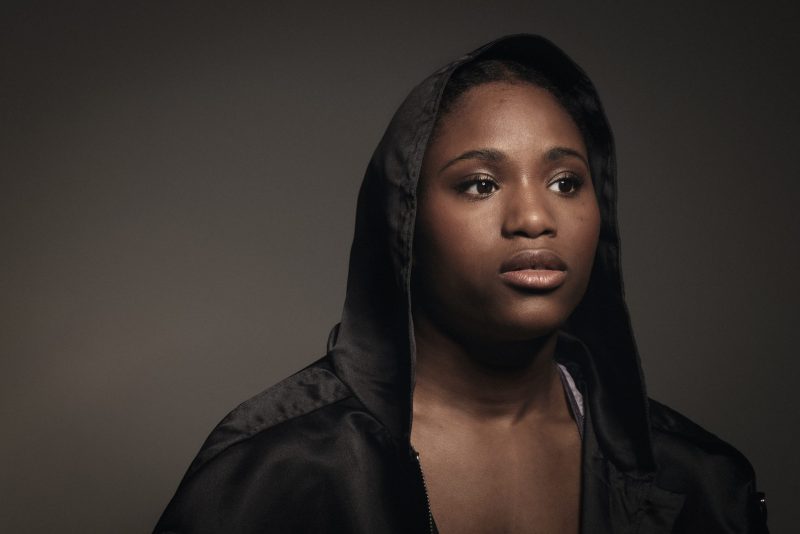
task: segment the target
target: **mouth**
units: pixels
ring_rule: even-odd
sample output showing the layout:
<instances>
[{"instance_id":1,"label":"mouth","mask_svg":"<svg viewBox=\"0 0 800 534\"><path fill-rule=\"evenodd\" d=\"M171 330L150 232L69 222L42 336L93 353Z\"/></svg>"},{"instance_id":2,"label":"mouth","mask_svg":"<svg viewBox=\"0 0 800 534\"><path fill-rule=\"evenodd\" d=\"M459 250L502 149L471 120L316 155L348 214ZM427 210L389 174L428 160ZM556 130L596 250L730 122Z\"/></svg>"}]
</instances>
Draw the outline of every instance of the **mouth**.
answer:
<instances>
[{"instance_id":1,"label":"mouth","mask_svg":"<svg viewBox=\"0 0 800 534\"><path fill-rule=\"evenodd\" d=\"M541 291L552 290L562 285L566 279L567 271L567 265L559 256L550 250L542 249L527 249L516 253L502 264L500 270L500 277L508 284L523 289Z\"/></svg>"}]
</instances>

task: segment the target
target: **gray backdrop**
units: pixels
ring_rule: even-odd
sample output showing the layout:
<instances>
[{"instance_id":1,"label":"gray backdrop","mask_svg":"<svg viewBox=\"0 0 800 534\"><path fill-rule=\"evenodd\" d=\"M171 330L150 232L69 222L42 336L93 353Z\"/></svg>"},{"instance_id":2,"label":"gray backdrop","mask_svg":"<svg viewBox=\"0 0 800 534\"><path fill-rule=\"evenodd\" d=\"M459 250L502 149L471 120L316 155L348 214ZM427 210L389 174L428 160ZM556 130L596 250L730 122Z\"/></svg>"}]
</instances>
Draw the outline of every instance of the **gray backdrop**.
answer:
<instances>
[{"instance_id":1,"label":"gray backdrop","mask_svg":"<svg viewBox=\"0 0 800 534\"><path fill-rule=\"evenodd\" d=\"M546 34L584 66L599 88L617 136L620 166L623 255L629 301L651 393L736 445L752 461L769 499L773 532L786 532L797 523L798 459L794 451L797 423L795 326L798 295L798 125L798 18L790 3L644 6L638 2L602 7L556 2L461 2L421 4L259 2L200 4L196 2L5 2L0 13L0 292L0 463L0 530L4 532L144 532L151 528L209 430L238 403L322 355L329 328L340 316L357 189L368 159L396 106L414 84L446 61L501 34L525 31Z\"/></svg>"}]
</instances>

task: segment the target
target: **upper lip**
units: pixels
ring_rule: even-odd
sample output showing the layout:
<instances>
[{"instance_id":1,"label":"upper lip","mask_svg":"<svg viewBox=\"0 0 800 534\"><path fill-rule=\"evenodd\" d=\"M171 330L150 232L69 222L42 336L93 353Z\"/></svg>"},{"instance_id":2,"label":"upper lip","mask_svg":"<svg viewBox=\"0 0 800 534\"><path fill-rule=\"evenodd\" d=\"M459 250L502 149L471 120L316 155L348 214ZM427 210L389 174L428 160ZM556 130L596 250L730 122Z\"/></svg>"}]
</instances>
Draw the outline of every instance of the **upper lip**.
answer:
<instances>
[{"instance_id":1,"label":"upper lip","mask_svg":"<svg viewBox=\"0 0 800 534\"><path fill-rule=\"evenodd\" d=\"M535 270L550 270L567 271L567 264L554 252L546 249L526 249L516 253L502 263L501 268L501 272L505 272L532 269Z\"/></svg>"}]
</instances>

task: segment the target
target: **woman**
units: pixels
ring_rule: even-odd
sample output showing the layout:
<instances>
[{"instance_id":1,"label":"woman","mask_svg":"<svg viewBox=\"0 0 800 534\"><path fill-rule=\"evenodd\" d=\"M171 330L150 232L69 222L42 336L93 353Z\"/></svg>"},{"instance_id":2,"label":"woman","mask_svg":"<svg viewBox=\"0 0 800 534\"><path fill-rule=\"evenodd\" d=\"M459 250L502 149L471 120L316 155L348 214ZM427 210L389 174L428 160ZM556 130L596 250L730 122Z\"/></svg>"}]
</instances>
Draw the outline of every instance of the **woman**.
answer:
<instances>
[{"instance_id":1,"label":"woman","mask_svg":"<svg viewBox=\"0 0 800 534\"><path fill-rule=\"evenodd\" d=\"M327 356L237 408L211 433L156 527L157 532L606 532L767 532L751 466L737 451L670 409L647 398L622 291L619 263L613 139L595 90L585 74L561 51L541 37L518 35L497 40L443 68L415 88L395 116L370 163L360 193L345 305L341 323L330 333Z\"/></svg>"}]
</instances>

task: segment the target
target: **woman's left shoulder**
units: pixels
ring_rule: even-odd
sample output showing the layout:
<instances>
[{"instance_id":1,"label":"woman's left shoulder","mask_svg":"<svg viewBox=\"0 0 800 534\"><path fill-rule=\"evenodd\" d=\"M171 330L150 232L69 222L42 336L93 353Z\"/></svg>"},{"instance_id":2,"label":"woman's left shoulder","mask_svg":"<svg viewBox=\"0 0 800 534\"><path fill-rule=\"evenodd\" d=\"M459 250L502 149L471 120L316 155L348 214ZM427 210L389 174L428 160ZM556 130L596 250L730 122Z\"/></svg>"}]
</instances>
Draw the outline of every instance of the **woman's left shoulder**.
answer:
<instances>
[{"instance_id":1,"label":"woman's left shoulder","mask_svg":"<svg viewBox=\"0 0 800 534\"><path fill-rule=\"evenodd\" d=\"M650 418L654 448L657 462L660 456L664 461L669 457L675 456L687 462L700 463L712 468L715 463L737 479L750 480L755 476L752 465L742 453L730 444L677 411L653 399L649 399Z\"/></svg>"},{"instance_id":2,"label":"woman's left shoulder","mask_svg":"<svg viewBox=\"0 0 800 534\"><path fill-rule=\"evenodd\" d=\"M766 533L766 501L763 493L757 491L755 472L752 465L742 453L730 444L670 407L650 399L649 403L652 441L657 469L656 482L659 487L684 494L686 498L679 522L688 527L681 531L692 531L687 525L710 523L708 531L713 531L721 524L739 525L745 532Z\"/></svg>"}]
</instances>

